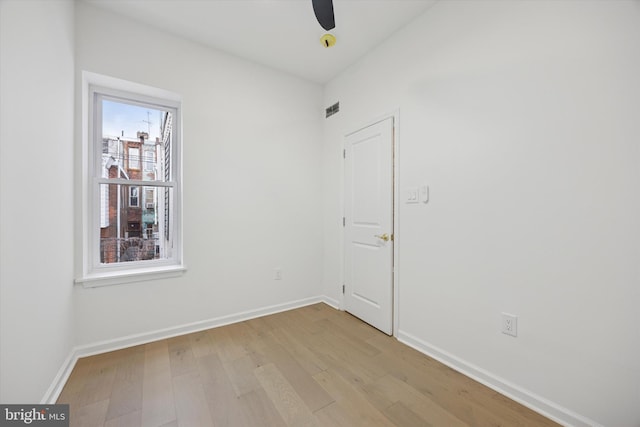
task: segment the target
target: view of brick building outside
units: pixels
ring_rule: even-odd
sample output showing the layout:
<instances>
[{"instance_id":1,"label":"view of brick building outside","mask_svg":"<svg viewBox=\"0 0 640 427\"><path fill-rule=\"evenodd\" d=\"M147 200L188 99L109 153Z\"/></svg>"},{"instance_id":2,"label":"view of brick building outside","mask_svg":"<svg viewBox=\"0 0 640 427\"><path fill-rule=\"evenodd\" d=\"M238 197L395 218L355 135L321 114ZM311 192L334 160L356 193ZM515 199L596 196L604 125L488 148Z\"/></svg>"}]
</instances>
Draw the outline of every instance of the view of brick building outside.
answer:
<instances>
[{"instance_id":1,"label":"view of brick building outside","mask_svg":"<svg viewBox=\"0 0 640 427\"><path fill-rule=\"evenodd\" d=\"M108 184L101 187L100 250L100 262L105 264L132 261L148 260L162 257L166 220L169 213L166 208L165 189L161 187L118 184ZM122 137L116 139L105 137L102 142L102 156L103 176L115 179L119 178L148 181L162 180L165 167L169 159L165 159L165 142L157 138L153 141L149 141L147 132L137 132L137 139ZM170 132L170 126L164 126L163 133Z\"/></svg>"}]
</instances>

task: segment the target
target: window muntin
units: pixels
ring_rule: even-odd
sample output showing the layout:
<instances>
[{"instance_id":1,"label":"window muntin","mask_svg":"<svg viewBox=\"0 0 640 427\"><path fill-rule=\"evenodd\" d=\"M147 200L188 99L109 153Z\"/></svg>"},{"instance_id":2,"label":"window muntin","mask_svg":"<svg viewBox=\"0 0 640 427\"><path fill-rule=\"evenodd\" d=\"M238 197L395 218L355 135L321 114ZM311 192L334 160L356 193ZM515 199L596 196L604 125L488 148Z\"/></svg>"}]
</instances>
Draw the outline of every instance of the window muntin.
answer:
<instances>
[{"instance_id":1,"label":"window muntin","mask_svg":"<svg viewBox=\"0 0 640 427\"><path fill-rule=\"evenodd\" d=\"M172 265L181 267L180 228L177 220L180 216L178 211L179 171L179 137L176 133L179 114L179 105L176 101L151 98L147 96L90 86L90 135L89 142L91 187L89 200L93 200L90 212L89 263L84 275L118 273L122 270L144 270L158 268L164 269ZM137 122L138 131L132 131L128 124Z\"/></svg>"}]
</instances>

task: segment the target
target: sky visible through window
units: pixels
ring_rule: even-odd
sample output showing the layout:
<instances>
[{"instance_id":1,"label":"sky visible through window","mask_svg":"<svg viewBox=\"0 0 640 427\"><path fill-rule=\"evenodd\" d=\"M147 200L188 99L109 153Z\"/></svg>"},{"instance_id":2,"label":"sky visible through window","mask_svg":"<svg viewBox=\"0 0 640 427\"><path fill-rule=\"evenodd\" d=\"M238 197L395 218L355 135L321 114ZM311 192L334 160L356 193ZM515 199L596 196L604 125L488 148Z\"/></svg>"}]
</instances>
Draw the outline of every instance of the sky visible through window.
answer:
<instances>
[{"instance_id":1,"label":"sky visible through window","mask_svg":"<svg viewBox=\"0 0 640 427\"><path fill-rule=\"evenodd\" d=\"M156 137L160 137L163 112L155 109L107 100L103 100L103 137L110 137L115 138L124 136L129 139L136 139L138 131L149 133L149 140L154 141Z\"/></svg>"}]
</instances>

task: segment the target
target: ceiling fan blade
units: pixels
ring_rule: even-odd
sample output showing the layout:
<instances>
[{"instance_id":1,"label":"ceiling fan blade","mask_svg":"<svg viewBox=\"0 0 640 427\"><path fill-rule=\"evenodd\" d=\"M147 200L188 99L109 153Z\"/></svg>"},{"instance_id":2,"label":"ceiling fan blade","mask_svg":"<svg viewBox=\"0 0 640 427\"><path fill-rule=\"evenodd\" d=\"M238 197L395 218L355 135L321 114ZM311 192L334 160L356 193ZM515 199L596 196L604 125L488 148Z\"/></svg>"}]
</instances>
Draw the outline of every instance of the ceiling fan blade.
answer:
<instances>
[{"instance_id":1,"label":"ceiling fan blade","mask_svg":"<svg viewBox=\"0 0 640 427\"><path fill-rule=\"evenodd\" d=\"M315 15L319 23L324 29L328 31L335 28L335 22L333 6L333 0L312 0L313 7Z\"/></svg>"}]
</instances>

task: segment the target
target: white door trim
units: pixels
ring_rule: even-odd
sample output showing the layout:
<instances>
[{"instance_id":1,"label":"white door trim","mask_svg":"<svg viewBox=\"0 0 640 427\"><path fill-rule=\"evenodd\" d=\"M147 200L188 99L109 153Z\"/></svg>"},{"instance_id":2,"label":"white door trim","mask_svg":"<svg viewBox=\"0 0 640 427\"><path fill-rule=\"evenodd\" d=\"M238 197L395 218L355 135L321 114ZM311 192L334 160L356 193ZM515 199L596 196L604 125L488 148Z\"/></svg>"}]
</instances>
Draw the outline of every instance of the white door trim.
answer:
<instances>
[{"instance_id":1,"label":"white door trim","mask_svg":"<svg viewBox=\"0 0 640 427\"><path fill-rule=\"evenodd\" d=\"M393 134L394 139L393 146L393 189L394 193L393 208L394 237L393 256L393 336L397 336L399 328L400 311L399 302L399 288L400 284L399 273L399 250L400 240L399 213L399 186L400 170L399 166L400 132L400 108L394 110L353 126L349 126L349 130L342 133L342 140L340 157L345 148L344 143L346 137L360 130L392 117L394 125ZM345 297L342 291L342 287L345 281L344 263L345 227L342 228L340 247L341 252L340 257L340 286L339 293L340 297L339 306L340 310L345 310ZM341 214L340 224L345 214L345 195L344 191L345 181L345 177L344 166L341 169L341 185L340 189L341 199Z\"/></svg>"}]
</instances>

